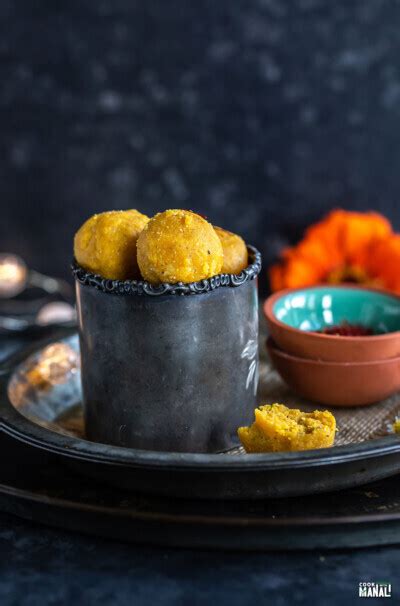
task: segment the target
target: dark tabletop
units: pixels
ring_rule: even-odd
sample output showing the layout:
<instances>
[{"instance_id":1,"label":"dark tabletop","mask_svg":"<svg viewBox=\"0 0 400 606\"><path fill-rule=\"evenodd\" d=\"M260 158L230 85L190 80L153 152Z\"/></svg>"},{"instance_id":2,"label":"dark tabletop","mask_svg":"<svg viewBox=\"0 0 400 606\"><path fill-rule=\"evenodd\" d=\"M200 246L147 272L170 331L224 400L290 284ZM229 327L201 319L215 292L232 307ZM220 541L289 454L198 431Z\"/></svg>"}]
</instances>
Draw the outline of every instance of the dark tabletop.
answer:
<instances>
[{"instance_id":1,"label":"dark tabletop","mask_svg":"<svg viewBox=\"0 0 400 606\"><path fill-rule=\"evenodd\" d=\"M396 547L329 553L317 552L313 553L263 554L226 553L139 547L47 529L2 514L0 518L0 599L2 606L15 605L34 606L78 604L154 606L175 604L192 606L213 604L238 606L271 604L275 606L353 604L358 603L358 582L365 580L387 580L393 584L393 603L398 603L396 582L399 578L400 549ZM375 605L384 600L371 600Z\"/></svg>"},{"instance_id":2,"label":"dark tabletop","mask_svg":"<svg viewBox=\"0 0 400 606\"><path fill-rule=\"evenodd\" d=\"M0 514L0 606L16 605L39 606L69 604L80 604L154 606L168 604L196 605L216 603L234 605L274 604L274 606L318 603L318 606L358 603L358 584L362 581L386 581L392 583L394 603L398 603L396 581L399 577L400 548L396 546L331 552L253 553L218 552L146 547L90 537L45 527L5 514ZM0 358L21 346L24 342L0 339Z\"/></svg>"}]
</instances>

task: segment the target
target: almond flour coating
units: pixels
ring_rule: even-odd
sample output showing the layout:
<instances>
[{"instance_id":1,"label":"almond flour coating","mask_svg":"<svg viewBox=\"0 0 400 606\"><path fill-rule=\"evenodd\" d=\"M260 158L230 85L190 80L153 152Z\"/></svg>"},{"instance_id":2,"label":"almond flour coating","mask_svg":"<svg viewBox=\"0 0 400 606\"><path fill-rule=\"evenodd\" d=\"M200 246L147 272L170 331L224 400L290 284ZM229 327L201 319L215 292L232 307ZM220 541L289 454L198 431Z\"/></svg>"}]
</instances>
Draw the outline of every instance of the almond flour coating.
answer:
<instances>
[{"instance_id":1,"label":"almond flour coating","mask_svg":"<svg viewBox=\"0 0 400 606\"><path fill-rule=\"evenodd\" d=\"M238 274L248 266L248 253L246 245L243 239L238 235L218 227L214 227L217 234L220 239L222 245L224 257L222 273Z\"/></svg>"},{"instance_id":2,"label":"almond flour coating","mask_svg":"<svg viewBox=\"0 0 400 606\"><path fill-rule=\"evenodd\" d=\"M141 278L137 260L137 252L136 247L138 236L150 219L136 210L127 210L125 211L112 211L96 214L87 220L76 233L74 243L74 252L76 261L84 268L89 271L109 279L123 280L128 279L137 279Z\"/></svg>"},{"instance_id":3,"label":"almond flour coating","mask_svg":"<svg viewBox=\"0 0 400 606\"><path fill-rule=\"evenodd\" d=\"M329 411L317 411L306 413L296 409L290 409L283 405L275 403L271 405L263 405L255 410L255 422L249 427L242 427L238 429L238 435L247 453L275 452L284 451L295 451L329 447L333 445L336 431L336 419Z\"/></svg>"},{"instance_id":4,"label":"almond flour coating","mask_svg":"<svg viewBox=\"0 0 400 606\"><path fill-rule=\"evenodd\" d=\"M220 273L223 265L223 251L221 243L212 225L200 216L190 211L182 210L168 210L156 215L149 222L139 237L137 245L137 257L140 270L144 279L154 284L161 283L193 282L208 278Z\"/></svg>"}]
</instances>

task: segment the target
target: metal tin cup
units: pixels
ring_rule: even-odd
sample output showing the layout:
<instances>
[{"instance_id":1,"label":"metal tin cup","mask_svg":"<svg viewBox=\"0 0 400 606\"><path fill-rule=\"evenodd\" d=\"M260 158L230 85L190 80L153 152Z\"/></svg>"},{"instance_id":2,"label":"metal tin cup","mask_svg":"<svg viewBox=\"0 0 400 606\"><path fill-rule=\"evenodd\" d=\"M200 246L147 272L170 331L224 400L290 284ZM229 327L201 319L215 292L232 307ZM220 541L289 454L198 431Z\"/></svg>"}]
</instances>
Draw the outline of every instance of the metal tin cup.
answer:
<instances>
[{"instance_id":1,"label":"metal tin cup","mask_svg":"<svg viewBox=\"0 0 400 606\"><path fill-rule=\"evenodd\" d=\"M76 281L86 433L90 440L127 447L165 451L188 452L215 452L229 448L237 443L237 428L252 419L258 378L258 302L256 277L261 267L261 254L249 246L250 264L240 275L223 274L197 283L153 286L143 281L112 281L90 274L75 264L73 270Z\"/></svg>"}]
</instances>

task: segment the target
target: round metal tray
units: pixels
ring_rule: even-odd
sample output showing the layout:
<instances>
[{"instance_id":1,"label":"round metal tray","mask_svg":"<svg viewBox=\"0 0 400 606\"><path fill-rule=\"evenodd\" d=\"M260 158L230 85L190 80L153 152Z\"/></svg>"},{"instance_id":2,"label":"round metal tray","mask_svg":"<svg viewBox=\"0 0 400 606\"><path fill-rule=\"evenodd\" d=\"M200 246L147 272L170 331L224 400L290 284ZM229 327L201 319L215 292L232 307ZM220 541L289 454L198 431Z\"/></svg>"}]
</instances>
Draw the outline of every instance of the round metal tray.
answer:
<instances>
[{"instance_id":1,"label":"round metal tray","mask_svg":"<svg viewBox=\"0 0 400 606\"><path fill-rule=\"evenodd\" d=\"M99 484L68 469L55 457L43 450L29 447L4 435L0 443L0 510L29 520L64 529L131 542L179 547L248 550L282 550L351 548L400 543L400 483L397 478L382 480L362 488L353 488L334 495L321 495L261 501L224 501L185 500L137 494Z\"/></svg>"},{"instance_id":2,"label":"round metal tray","mask_svg":"<svg viewBox=\"0 0 400 606\"><path fill-rule=\"evenodd\" d=\"M83 438L79 413L81 392L80 387L79 350L77 335L71 335L19 354L4 365L0 371L0 425L4 432L28 444L47 450L72 464L79 472L124 489L142 493L178 497L212 499L250 499L312 494L353 487L398 473L400 469L400 437L395 435L313 451L247 455L237 450L234 456L230 453L214 454L172 453L129 449L91 442ZM378 408L393 410L393 406L383 403ZM269 385L263 385L263 398Z\"/></svg>"}]
</instances>

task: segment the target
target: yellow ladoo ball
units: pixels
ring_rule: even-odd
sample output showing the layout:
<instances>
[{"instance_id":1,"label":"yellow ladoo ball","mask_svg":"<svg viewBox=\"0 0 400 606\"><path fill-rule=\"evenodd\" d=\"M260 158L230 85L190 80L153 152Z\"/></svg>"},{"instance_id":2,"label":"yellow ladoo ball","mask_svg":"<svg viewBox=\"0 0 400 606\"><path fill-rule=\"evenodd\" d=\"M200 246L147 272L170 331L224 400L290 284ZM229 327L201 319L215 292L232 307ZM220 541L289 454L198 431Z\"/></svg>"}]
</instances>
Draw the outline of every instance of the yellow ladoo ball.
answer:
<instances>
[{"instance_id":1,"label":"yellow ladoo ball","mask_svg":"<svg viewBox=\"0 0 400 606\"><path fill-rule=\"evenodd\" d=\"M125 211L111 211L94 215L85 222L75 235L74 246L75 258L79 265L91 272L109 279L137 279L141 278L137 260L137 238L150 219L136 210L127 210Z\"/></svg>"},{"instance_id":2,"label":"yellow ladoo ball","mask_svg":"<svg viewBox=\"0 0 400 606\"><path fill-rule=\"evenodd\" d=\"M212 225L200 216L190 211L182 210L168 210L153 217L139 236L137 247L139 268L144 279L154 284L161 283L193 282L213 276L221 272L223 261L223 251L221 243Z\"/></svg>"},{"instance_id":3,"label":"yellow ladoo ball","mask_svg":"<svg viewBox=\"0 0 400 606\"><path fill-rule=\"evenodd\" d=\"M222 270L223 273L235 274L239 273L248 266L248 253L246 245L244 241L240 236L215 226L215 231L220 239L223 249L224 258Z\"/></svg>"}]
</instances>

